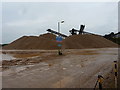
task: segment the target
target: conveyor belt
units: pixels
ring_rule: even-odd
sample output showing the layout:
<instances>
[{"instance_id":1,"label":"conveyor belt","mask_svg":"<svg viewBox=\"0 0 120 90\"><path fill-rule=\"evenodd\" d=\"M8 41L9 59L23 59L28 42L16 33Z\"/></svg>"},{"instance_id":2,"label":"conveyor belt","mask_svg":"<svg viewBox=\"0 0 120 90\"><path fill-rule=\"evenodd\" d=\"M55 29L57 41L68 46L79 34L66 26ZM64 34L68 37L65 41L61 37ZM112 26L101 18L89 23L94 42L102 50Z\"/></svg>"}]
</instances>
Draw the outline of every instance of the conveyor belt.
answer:
<instances>
[{"instance_id":1,"label":"conveyor belt","mask_svg":"<svg viewBox=\"0 0 120 90\"><path fill-rule=\"evenodd\" d=\"M59 35L63 37L68 37L68 36L55 31L50 29L49 29L46 31Z\"/></svg>"}]
</instances>

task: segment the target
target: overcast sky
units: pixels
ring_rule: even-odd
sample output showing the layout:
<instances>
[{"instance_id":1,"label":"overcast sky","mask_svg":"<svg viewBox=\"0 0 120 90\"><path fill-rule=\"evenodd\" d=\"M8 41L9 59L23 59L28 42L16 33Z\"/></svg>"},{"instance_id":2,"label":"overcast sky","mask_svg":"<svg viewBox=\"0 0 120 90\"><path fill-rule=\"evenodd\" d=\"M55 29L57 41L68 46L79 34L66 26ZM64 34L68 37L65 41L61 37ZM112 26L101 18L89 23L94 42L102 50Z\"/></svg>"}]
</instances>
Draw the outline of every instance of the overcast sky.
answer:
<instances>
[{"instance_id":1,"label":"overcast sky","mask_svg":"<svg viewBox=\"0 0 120 90\"><path fill-rule=\"evenodd\" d=\"M55 3L51 2L41 3L43 2L31 2L17 3L13 2L9 3L8 2L4 3L6 2L2 3L2 43L9 43L25 35L29 36L32 35L37 36L41 34L46 33L46 30L50 28L50 29L57 30L57 22L58 22L62 20L66 21L63 23L65 24L61 24L61 33L63 33L67 35L69 35L69 30L73 28L79 29L79 28L81 24L85 24L86 26L85 31L87 31L102 35L112 32L117 32L118 30L118 3L112 2L77 2L73 3L67 2L62 3L62 2Z\"/></svg>"}]
</instances>

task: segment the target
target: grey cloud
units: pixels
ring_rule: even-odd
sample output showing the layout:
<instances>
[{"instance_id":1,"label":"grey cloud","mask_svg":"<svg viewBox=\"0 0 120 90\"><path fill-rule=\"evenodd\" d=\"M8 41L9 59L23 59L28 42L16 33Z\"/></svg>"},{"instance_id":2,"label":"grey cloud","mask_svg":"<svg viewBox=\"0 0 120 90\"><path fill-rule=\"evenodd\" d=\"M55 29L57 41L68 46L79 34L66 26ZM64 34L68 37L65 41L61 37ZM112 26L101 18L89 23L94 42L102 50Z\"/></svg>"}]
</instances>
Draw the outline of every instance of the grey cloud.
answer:
<instances>
[{"instance_id":1,"label":"grey cloud","mask_svg":"<svg viewBox=\"0 0 120 90\"><path fill-rule=\"evenodd\" d=\"M51 28L55 30L57 30L57 22L63 20L66 22L63 24L61 24L61 32L65 34L69 35L69 33L68 31L74 27L74 28L79 29L79 25L81 24L85 24L86 26L85 30L88 31L100 34L102 35L111 31L117 31L118 23L117 25L118 19L117 17L118 13L117 8L117 3L110 3L105 2L101 3L97 2L98 3L92 2L88 2L82 3L84 2L76 3L44 3L41 2L37 3L4 3L3 6L3 30L3 43L8 43L24 35L38 35L42 33L46 32L46 29ZM15 34L14 35L14 36L11 35Z\"/></svg>"}]
</instances>

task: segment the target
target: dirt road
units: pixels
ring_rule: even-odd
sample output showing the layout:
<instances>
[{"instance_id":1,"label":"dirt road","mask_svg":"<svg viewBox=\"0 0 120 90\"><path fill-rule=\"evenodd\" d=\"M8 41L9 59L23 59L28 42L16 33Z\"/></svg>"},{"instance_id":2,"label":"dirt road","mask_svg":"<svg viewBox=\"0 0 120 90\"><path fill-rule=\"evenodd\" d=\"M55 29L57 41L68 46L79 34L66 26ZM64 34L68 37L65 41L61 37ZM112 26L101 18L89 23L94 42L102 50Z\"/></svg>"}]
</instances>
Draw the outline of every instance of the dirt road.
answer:
<instances>
[{"instance_id":1,"label":"dirt road","mask_svg":"<svg viewBox=\"0 0 120 90\"><path fill-rule=\"evenodd\" d=\"M108 72L112 69L113 61L118 59L118 49L116 48L100 48L98 49L90 49L68 50L64 51L64 55L56 58L54 59L53 57L50 61L49 59L41 62L37 64L24 66L18 66L20 67L12 66L10 69L3 71L2 78L2 84L3 88L93 88L97 79L97 76L98 74L103 75L104 78Z\"/></svg>"}]
</instances>

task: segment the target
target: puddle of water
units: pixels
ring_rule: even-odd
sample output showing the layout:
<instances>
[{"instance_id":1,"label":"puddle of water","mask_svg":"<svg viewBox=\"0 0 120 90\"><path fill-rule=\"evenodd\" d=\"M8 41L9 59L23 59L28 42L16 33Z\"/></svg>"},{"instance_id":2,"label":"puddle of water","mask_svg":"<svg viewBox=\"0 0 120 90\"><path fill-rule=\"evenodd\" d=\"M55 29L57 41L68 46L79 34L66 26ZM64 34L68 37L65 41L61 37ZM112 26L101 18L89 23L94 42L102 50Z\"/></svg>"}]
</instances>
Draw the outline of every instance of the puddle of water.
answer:
<instances>
[{"instance_id":1,"label":"puddle of water","mask_svg":"<svg viewBox=\"0 0 120 90\"><path fill-rule=\"evenodd\" d=\"M0 61L5 60L10 60L15 59L12 55L8 54L0 54Z\"/></svg>"}]
</instances>

